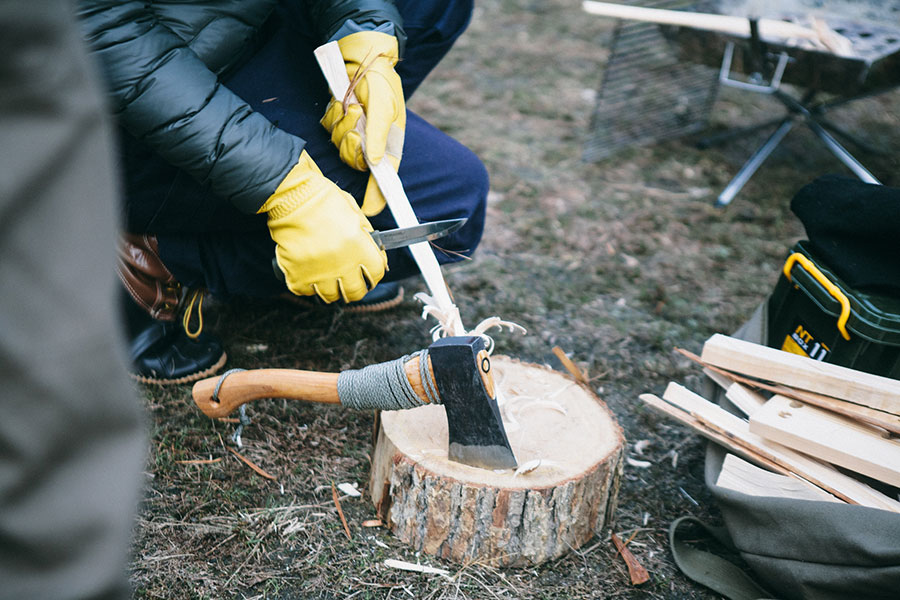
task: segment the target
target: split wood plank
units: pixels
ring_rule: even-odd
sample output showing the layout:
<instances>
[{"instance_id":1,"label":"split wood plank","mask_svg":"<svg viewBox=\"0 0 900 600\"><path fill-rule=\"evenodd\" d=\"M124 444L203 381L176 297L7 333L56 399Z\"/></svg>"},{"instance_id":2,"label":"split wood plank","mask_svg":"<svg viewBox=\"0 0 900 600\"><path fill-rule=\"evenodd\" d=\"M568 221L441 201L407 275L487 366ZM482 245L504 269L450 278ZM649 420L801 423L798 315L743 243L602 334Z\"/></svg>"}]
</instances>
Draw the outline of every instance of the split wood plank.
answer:
<instances>
[{"instance_id":1,"label":"split wood plank","mask_svg":"<svg viewBox=\"0 0 900 600\"><path fill-rule=\"evenodd\" d=\"M717 385L724 390L727 390L734 381L730 377L718 370L706 367L703 371L705 375L713 381Z\"/></svg>"},{"instance_id":2,"label":"split wood plank","mask_svg":"<svg viewBox=\"0 0 900 600\"><path fill-rule=\"evenodd\" d=\"M832 495L800 478L788 477L762 469L732 454L726 454L723 464L716 482L717 486L732 490L749 495L835 502L842 502Z\"/></svg>"},{"instance_id":3,"label":"split wood plank","mask_svg":"<svg viewBox=\"0 0 900 600\"><path fill-rule=\"evenodd\" d=\"M793 476L791 471L751 450L744 446L737 443L731 438L711 429L686 412L674 406L652 394L643 394L638 397L650 407L689 427L705 438L716 443L741 457L758 465L763 466L785 476Z\"/></svg>"},{"instance_id":4,"label":"split wood plank","mask_svg":"<svg viewBox=\"0 0 900 600\"><path fill-rule=\"evenodd\" d=\"M764 406L767 399L760 394L739 383L735 382L726 389L726 397L736 407L748 417Z\"/></svg>"},{"instance_id":5,"label":"split wood plank","mask_svg":"<svg viewBox=\"0 0 900 600\"><path fill-rule=\"evenodd\" d=\"M900 442L882 437L877 430L849 419L785 397L776 395L750 417L750 431L799 451L816 456L847 469L895 486L900 486Z\"/></svg>"},{"instance_id":6,"label":"split wood plank","mask_svg":"<svg viewBox=\"0 0 900 600\"><path fill-rule=\"evenodd\" d=\"M711 365L769 381L841 399L900 416L900 381L867 373L756 344L716 333L704 345L700 360Z\"/></svg>"},{"instance_id":7,"label":"split wood plank","mask_svg":"<svg viewBox=\"0 0 900 600\"><path fill-rule=\"evenodd\" d=\"M900 434L900 416L887 412L831 397L831 396L778 384L773 384L764 382L704 363L700 357L681 348L675 350L695 362L704 366L704 373L711 377L717 384L726 389L730 386L730 382L737 382L753 388L764 390L804 402L884 429L893 433Z\"/></svg>"},{"instance_id":8,"label":"split wood plank","mask_svg":"<svg viewBox=\"0 0 900 600\"><path fill-rule=\"evenodd\" d=\"M662 398L689 413L699 421L739 444L779 465L811 483L848 502L900 513L900 503L855 479L843 474L830 465L818 461L775 442L768 440L749 430L749 423L672 381L668 386Z\"/></svg>"}]
</instances>

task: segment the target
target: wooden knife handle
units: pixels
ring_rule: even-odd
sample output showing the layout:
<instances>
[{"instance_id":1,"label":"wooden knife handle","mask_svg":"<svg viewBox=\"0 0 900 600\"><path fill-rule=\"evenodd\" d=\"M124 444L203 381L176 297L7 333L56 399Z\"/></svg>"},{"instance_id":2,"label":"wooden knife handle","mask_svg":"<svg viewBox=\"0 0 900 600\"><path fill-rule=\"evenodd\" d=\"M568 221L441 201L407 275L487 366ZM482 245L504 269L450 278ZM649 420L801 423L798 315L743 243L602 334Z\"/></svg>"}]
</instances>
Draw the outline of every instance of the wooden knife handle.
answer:
<instances>
[{"instance_id":1,"label":"wooden knife handle","mask_svg":"<svg viewBox=\"0 0 900 600\"><path fill-rule=\"evenodd\" d=\"M337 388L339 373L328 373L288 369L258 369L256 370L236 371L226 376L218 392L218 401L213 400L213 393L222 376L217 376L198 381L193 387L192 396L197 406L209 417L216 418L227 416L242 405L257 399L276 398L333 404L341 403ZM419 357L415 356L404 365L404 371L410 384L423 403L429 402L419 374Z\"/></svg>"}]
</instances>

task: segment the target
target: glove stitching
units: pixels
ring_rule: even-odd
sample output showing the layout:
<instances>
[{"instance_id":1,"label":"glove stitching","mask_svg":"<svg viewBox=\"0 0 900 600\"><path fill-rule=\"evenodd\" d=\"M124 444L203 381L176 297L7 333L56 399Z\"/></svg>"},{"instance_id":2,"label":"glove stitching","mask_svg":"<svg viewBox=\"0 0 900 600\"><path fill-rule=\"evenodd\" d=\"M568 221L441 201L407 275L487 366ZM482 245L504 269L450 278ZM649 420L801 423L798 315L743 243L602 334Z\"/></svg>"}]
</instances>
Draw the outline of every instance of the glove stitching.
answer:
<instances>
[{"instance_id":1,"label":"glove stitching","mask_svg":"<svg viewBox=\"0 0 900 600\"><path fill-rule=\"evenodd\" d=\"M293 212L321 189L326 183L321 181L309 181L279 194L280 198L276 205L268 212L269 218L273 220L280 219L287 216Z\"/></svg>"}]
</instances>

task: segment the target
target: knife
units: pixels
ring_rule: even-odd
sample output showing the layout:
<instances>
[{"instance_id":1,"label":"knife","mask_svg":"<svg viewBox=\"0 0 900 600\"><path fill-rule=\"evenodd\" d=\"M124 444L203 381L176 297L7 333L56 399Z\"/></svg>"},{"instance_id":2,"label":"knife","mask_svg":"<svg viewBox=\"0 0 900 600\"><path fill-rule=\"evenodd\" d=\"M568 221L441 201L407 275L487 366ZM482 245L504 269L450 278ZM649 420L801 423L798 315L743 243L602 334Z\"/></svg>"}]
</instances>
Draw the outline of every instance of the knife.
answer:
<instances>
[{"instance_id":1,"label":"knife","mask_svg":"<svg viewBox=\"0 0 900 600\"><path fill-rule=\"evenodd\" d=\"M382 251L406 246L416 243L428 241L447 236L462 227L466 222L467 218L459 218L430 222L408 227L382 231L373 231L370 235Z\"/></svg>"},{"instance_id":2,"label":"knife","mask_svg":"<svg viewBox=\"0 0 900 600\"><path fill-rule=\"evenodd\" d=\"M424 223L413 226L383 231L374 231L369 234L382 251L408 246L415 243L424 242L444 237L458 230L467 222L467 218L457 218ZM272 262L273 268L278 279L283 281L284 276L277 264L277 260L273 257Z\"/></svg>"}]
</instances>

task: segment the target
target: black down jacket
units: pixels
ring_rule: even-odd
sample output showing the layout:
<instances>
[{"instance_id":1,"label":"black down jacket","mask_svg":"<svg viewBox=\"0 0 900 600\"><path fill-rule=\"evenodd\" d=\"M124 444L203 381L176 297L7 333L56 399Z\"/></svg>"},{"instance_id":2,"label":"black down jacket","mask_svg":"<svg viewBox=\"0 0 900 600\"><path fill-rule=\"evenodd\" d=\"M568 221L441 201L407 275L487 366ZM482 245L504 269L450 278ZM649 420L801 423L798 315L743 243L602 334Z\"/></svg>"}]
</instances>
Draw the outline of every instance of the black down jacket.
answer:
<instances>
[{"instance_id":1,"label":"black down jacket","mask_svg":"<svg viewBox=\"0 0 900 600\"><path fill-rule=\"evenodd\" d=\"M256 212L296 162L306 142L275 127L219 82L217 77L241 59L278 0L80 0L79 13L87 41L98 58L106 81L114 113L125 130L204 184L208 184L213 193L249 213ZM393 23L402 36L402 20L392 0L294 0L308 3L308 12L324 42L350 17L358 22Z\"/></svg>"}]
</instances>

